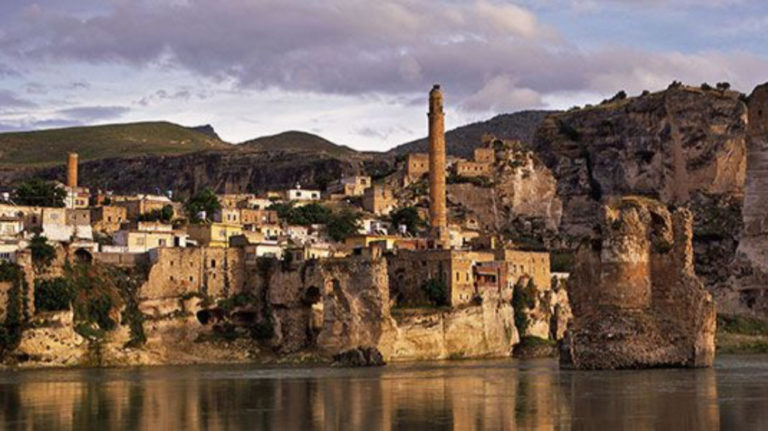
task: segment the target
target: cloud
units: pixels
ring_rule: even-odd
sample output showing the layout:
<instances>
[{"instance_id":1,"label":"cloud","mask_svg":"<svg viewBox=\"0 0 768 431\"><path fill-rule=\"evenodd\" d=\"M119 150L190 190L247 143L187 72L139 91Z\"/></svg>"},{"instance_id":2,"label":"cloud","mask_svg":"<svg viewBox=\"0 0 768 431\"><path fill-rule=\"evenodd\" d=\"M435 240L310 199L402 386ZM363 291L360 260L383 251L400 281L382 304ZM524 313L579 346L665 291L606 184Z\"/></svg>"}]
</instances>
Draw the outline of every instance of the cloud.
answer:
<instances>
[{"instance_id":1,"label":"cloud","mask_svg":"<svg viewBox=\"0 0 768 431\"><path fill-rule=\"evenodd\" d=\"M183 88L185 89L179 89L171 92L161 89L152 94L143 97L134 103L143 106L147 106L152 103L167 100L178 100L187 101L192 97L192 93L189 89ZM198 98L203 98L207 97L205 92L199 92L197 95Z\"/></svg>"},{"instance_id":2,"label":"cloud","mask_svg":"<svg viewBox=\"0 0 768 431\"><path fill-rule=\"evenodd\" d=\"M36 106L33 102L20 98L14 93L8 90L0 89L0 108L28 108Z\"/></svg>"},{"instance_id":3,"label":"cloud","mask_svg":"<svg viewBox=\"0 0 768 431\"><path fill-rule=\"evenodd\" d=\"M383 2L356 0L241 0L89 1L89 6L63 6L65 2L45 0L28 9L10 8L0 23L0 53L14 61L56 65L79 64L132 67L143 70L154 67L165 70L192 72L192 76L233 84L236 89L347 96L384 94L412 106L424 102L412 96L426 92L435 81L443 84L448 102L470 112L505 111L543 106L554 96L569 94L595 94L607 96L623 89L631 93L664 87L674 79L695 84L726 80L747 91L763 79L762 70L768 69L768 58L759 54L711 50L694 52L652 51L614 44L610 40L583 48L536 15L537 11L548 8L654 8L722 7L735 5L739 0L610 0L606 1L568 0L530 1L526 4L485 0L391 0ZM161 83L171 88L148 94L145 88L131 97L132 103L145 107L168 101L190 102L204 96L198 83L173 89L173 84Z\"/></svg>"},{"instance_id":4,"label":"cloud","mask_svg":"<svg viewBox=\"0 0 768 431\"><path fill-rule=\"evenodd\" d=\"M57 116L62 116L68 120L77 121L83 123L87 123L120 117L131 109L121 106L79 106L81 107L68 108L59 110L56 112Z\"/></svg>"}]
</instances>

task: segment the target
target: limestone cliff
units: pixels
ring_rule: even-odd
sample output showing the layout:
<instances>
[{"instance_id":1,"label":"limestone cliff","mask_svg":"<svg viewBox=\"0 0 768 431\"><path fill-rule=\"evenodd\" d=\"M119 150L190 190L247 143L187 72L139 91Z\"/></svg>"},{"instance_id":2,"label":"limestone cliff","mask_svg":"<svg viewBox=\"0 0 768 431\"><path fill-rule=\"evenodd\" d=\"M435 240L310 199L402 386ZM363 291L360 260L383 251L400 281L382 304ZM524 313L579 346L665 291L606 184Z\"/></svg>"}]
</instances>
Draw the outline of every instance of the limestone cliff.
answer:
<instances>
[{"instance_id":1,"label":"limestone cliff","mask_svg":"<svg viewBox=\"0 0 768 431\"><path fill-rule=\"evenodd\" d=\"M605 369L674 366L698 367L711 365L714 357L715 311L713 299L693 272L692 215L688 210L680 209L671 212L661 203L645 198L625 198L612 201L603 207L600 238L583 243L577 254L575 270L570 281L570 296L574 319L563 346L561 362L581 369Z\"/></svg>"},{"instance_id":2,"label":"limestone cliff","mask_svg":"<svg viewBox=\"0 0 768 431\"><path fill-rule=\"evenodd\" d=\"M552 172L530 152L518 150L497 151L497 160L493 167L492 175L485 183L480 185L469 182L448 184L448 199L456 219L474 219L483 230L495 232L521 235L533 233L533 224L537 224L538 230L556 232L559 227L562 214L562 203L557 194L557 184Z\"/></svg>"},{"instance_id":3,"label":"limestone cliff","mask_svg":"<svg viewBox=\"0 0 768 431\"><path fill-rule=\"evenodd\" d=\"M666 90L634 98L615 100L600 105L553 115L548 118L535 136L536 152L552 170L557 180L558 195L564 200L563 232L576 235L590 232L602 197L629 195L652 196L666 203L686 204L697 194L720 195L740 194L743 190L746 165L746 147L747 107L737 92L710 90L675 85Z\"/></svg>"}]
</instances>

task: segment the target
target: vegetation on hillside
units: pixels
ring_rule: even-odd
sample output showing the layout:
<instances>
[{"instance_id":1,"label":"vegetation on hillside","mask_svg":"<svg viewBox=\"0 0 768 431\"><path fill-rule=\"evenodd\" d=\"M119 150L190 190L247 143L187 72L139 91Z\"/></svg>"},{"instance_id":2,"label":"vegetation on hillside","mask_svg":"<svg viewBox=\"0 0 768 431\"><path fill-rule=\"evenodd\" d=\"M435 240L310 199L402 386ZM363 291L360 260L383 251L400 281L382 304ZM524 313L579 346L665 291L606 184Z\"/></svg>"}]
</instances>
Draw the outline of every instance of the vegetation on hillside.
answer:
<instances>
[{"instance_id":1,"label":"vegetation on hillside","mask_svg":"<svg viewBox=\"0 0 768 431\"><path fill-rule=\"evenodd\" d=\"M356 155L359 153L348 147L336 144L316 135L309 133L297 131L288 131L274 135L261 137L242 143L237 146L238 150L253 151L270 151L307 152L326 153L332 156L341 157Z\"/></svg>"},{"instance_id":2,"label":"vegetation on hillside","mask_svg":"<svg viewBox=\"0 0 768 431\"><path fill-rule=\"evenodd\" d=\"M0 133L0 164L8 166L62 164L66 161L68 152L77 152L81 160L88 160L118 157L127 157L150 154L161 155L189 153L209 149L228 149L232 146L204 133L167 122L144 122L137 123L65 128L26 132Z\"/></svg>"}]
</instances>

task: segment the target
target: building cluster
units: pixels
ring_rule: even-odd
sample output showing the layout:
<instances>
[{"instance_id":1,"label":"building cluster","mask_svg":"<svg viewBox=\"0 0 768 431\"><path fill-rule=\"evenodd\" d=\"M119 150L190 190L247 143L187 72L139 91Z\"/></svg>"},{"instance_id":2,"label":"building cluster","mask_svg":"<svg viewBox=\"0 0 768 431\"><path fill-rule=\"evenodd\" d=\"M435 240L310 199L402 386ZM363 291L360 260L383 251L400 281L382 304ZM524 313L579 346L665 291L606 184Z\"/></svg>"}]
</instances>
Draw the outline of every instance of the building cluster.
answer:
<instances>
[{"instance_id":1,"label":"building cluster","mask_svg":"<svg viewBox=\"0 0 768 431\"><path fill-rule=\"evenodd\" d=\"M544 290L550 283L549 254L505 249L494 238L476 229L458 228L449 224L446 207L446 175L487 176L492 175L498 141L493 138L484 138L483 146L475 151L474 161L452 160L450 166L446 160L443 103L440 87L436 85L429 94L429 154L408 155L404 176L411 181L429 176L429 234L420 236L390 222L388 215L398 207L398 199L390 186L373 183L371 177L363 175L347 176L330 183L323 192L296 186L292 189L269 192L261 196L253 194L223 194L217 196L221 207L212 214L198 214L199 223L188 221L182 203L172 200L172 193L123 195L90 190L78 185L78 158L76 154L69 155L67 174L65 206L61 208L19 206L10 201L0 204L0 259L14 261L35 236L44 236L48 242L60 242L69 255L78 259L128 265L144 260L167 266L168 283L194 283L203 292L216 275L216 259L206 260L206 256L223 254L218 262L229 262L229 252L237 254L247 264L261 258L275 258L294 264L307 260L340 259L355 255L387 256L392 296L403 305L422 303L429 297L426 286L437 283L443 287L444 305L457 306L482 298L488 291L511 298L513 287L529 280ZM281 218L276 208L282 203L297 207L311 203L353 205L360 211L359 230L341 241L332 241L323 225L295 225ZM200 275L180 273L193 267L181 261L184 256L197 261ZM177 256L179 261L174 270L173 261L157 262L163 256Z\"/></svg>"}]
</instances>

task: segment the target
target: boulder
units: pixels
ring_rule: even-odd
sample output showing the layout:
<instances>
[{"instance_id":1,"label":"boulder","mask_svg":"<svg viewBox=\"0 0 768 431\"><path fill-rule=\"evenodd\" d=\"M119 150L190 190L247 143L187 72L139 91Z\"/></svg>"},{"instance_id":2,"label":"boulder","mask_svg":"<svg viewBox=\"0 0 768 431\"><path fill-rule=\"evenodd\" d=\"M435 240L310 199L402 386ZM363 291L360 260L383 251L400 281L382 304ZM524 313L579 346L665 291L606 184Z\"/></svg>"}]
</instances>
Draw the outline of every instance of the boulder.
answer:
<instances>
[{"instance_id":1,"label":"boulder","mask_svg":"<svg viewBox=\"0 0 768 431\"><path fill-rule=\"evenodd\" d=\"M333 365L341 367L362 367L381 366L386 365L382 354L376 347L368 346L361 346L356 348L347 350L333 356L334 361Z\"/></svg>"}]
</instances>

